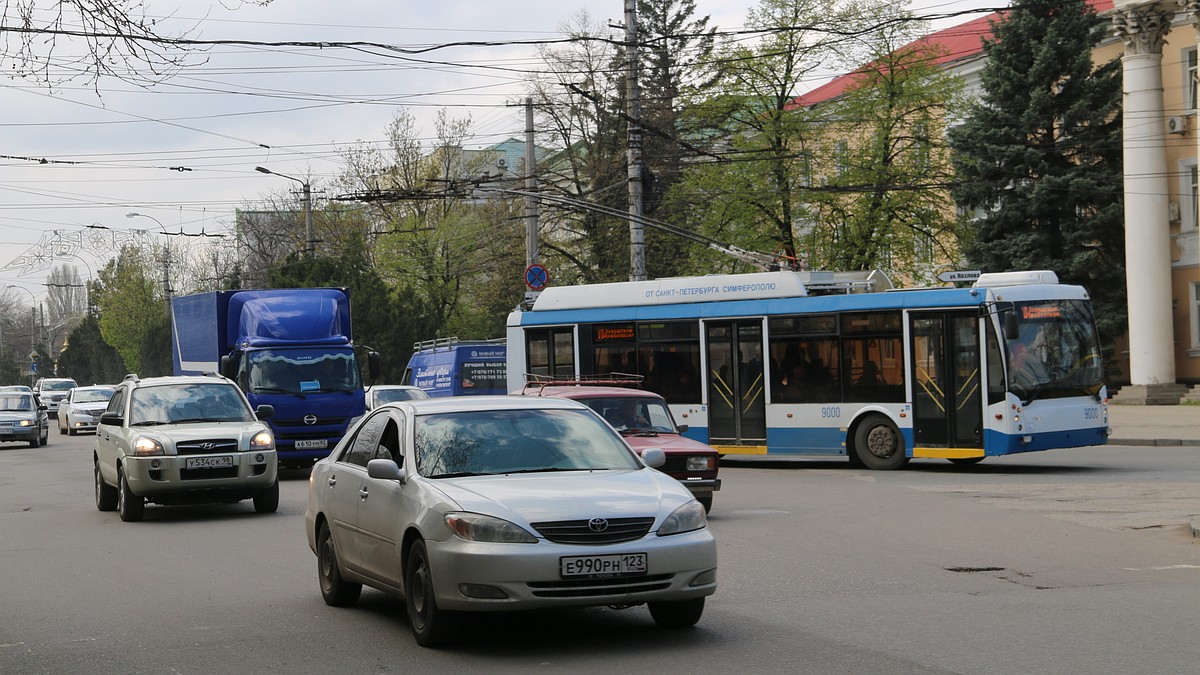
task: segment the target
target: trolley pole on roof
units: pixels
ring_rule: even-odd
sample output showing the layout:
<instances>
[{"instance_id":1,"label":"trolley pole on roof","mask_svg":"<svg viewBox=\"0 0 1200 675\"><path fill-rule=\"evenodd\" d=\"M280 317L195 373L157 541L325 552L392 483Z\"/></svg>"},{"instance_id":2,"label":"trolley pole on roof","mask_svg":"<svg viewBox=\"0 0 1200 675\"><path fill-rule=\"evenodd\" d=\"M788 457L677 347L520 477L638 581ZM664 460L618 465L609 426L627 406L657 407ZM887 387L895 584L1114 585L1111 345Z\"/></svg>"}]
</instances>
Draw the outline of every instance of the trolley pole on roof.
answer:
<instances>
[{"instance_id":1,"label":"trolley pole on roof","mask_svg":"<svg viewBox=\"0 0 1200 675\"><path fill-rule=\"evenodd\" d=\"M646 281L644 230L642 222L643 212L642 171L642 131L640 125L640 95L637 76L638 56L638 45L636 0L625 0L626 63L627 67L626 80L628 115L627 130L628 138L627 161L629 202L630 256L631 266L630 281Z\"/></svg>"}]
</instances>

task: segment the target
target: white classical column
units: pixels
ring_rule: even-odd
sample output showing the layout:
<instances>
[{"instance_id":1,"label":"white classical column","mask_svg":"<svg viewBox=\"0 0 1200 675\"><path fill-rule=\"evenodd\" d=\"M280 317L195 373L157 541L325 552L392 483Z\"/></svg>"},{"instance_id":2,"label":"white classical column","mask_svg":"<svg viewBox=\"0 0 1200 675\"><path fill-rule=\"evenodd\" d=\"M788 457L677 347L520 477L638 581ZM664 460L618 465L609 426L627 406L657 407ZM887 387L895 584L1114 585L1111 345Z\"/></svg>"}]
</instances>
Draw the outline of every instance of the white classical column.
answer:
<instances>
[{"instance_id":1,"label":"white classical column","mask_svg":"<svg viewBox=\"0 0 1200 675\"><path fill-rule=\"evenodd\" d=\"M1113 22L1116 32L1126 42L1123 59L1124 97L1123 112L1125 236L1131 382L1146 388L1175 383L1168 192L1169 188L1165 141L1163 90L1161 67L1163 39L1170 28L1173 14L1156 4L1126 0L1116 0Z\"/></svg>"}]
</instances>

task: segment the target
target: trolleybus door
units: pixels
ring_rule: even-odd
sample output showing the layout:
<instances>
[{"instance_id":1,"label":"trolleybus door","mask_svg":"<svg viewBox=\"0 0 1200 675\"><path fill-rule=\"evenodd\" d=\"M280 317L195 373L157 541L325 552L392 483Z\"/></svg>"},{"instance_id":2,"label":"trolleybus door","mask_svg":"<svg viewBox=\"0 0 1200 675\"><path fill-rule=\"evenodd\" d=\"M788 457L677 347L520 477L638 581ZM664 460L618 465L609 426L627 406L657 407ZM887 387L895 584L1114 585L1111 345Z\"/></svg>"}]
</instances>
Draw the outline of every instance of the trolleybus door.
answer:
<instances>
[{"instance_id":1,"label":"trolleybus door","mask_svg":"<svg viewBox=\"0 0 1200 675\"><path fill-rule=\"evenodd\" d=\"M709 424L709 443L715 445L765 445L766 431L764 386L766 379L762 352L763 332L761 320L748 321L721 321L705 323L707 370L707 389Z\"/></svg>"},{"instance_id":2,"label":"trolleybus door","mask_svg":"<svg viewBox=\"0 0 1200 675\"><path fill-rule=\"evenodd\" d=\"M916 447L960 447L983 448L982 421L981 366L977 311L911 312L911 369L914 441Z\"/></svg>"}]
</instances>

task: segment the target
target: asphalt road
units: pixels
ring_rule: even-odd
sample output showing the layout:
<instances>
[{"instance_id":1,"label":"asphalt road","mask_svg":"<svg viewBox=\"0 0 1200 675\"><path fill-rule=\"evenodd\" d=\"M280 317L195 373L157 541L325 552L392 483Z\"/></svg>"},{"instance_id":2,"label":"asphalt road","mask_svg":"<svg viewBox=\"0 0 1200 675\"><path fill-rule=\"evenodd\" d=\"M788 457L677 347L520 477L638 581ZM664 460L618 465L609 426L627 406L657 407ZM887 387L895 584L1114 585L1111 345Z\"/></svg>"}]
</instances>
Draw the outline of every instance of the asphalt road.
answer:
<instances>
[{"instance_id":1,"label":"asphalt road","mask_svg":"<svg viewBox=\"0 0 1200 675\"><path fill-rule=\"evenodd\" d=\"M469 622L458 647L434 652L414 645L401 602L368 589L355 609L325 607L317 589L315 556L308 550L301 526L307 479L294 475L283 484L278 514L256 515L251 504L147 509L145 522L126 523L93 507L89 437L61 437L52 431L51 444L41 449L0 446L0 673L229 673L488 672L829 673L1192 673L1200 661L1200 540L1193 539L1184 523L1200 511L1200 448L1088 448L995 459L967 469L931 459L913 462L907 470L875 474L832 461L726 463L710 521L720 545L720 586L696 629L658 630L644 608L487 616Z\"/></svg>"}]
</instances>

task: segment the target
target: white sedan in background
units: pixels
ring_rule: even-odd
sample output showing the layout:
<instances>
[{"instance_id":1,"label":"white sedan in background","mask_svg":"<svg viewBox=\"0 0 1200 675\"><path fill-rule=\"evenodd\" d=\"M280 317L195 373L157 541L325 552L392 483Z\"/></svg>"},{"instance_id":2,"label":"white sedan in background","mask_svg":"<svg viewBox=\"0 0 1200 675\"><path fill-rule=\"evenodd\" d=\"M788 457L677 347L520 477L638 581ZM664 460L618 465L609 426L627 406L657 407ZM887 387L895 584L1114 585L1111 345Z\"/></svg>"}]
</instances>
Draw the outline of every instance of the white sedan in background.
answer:
<instances>
[{"instance_id":1,"label":"white sedan in background","mask_svg":"<svg viewBox=\"0 0 1200 675\"><path fill-rule=\"evenodd\" d=\"M647 449L640 459L614 430L586 406L566 399L491 396L432 399L388 404L365 416L311 473L305 522L309 546L317 554L320 589L326 603L337 606L355 604L364 584L405 599L411 628L418 643L426 647L443 643L455 633L458 611L500 611L575 606L648 606L653 620L664 627L692 626L701 618L706 597L716 591L717 550L702 505L676 480L652 468L666 460L661 449Z\"/></svg>"},{"instance_id":2,"label":"white sedan in background","mask_svg":"<svg viewBox=\"0 0 1200 675\"><path fill-rule=\"evenodd\" d=\"M74 435L81 431L96 432L100 415L105 411L114 391L114 387L100 386L76 387L68 391L60 403L57 423L60 434Z\"/></svg>"}]
</instances>

